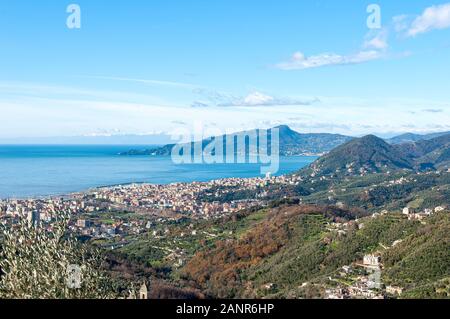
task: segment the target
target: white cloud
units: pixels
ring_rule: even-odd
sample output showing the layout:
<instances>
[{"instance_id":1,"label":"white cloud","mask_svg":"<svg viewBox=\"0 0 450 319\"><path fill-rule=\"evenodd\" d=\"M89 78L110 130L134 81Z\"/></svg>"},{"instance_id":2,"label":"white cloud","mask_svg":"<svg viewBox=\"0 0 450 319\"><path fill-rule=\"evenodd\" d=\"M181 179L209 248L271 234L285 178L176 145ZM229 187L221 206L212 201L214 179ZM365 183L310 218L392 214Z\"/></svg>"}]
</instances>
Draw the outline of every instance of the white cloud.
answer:
<instances>
[{"instance_id":1,"label":"white cloud","mask_svg":"<svg viewBox=\"0 0 450 319\"><path fill-rule=\"evenodd\" d=\"M364 49L386 50L389 46L388 41L388 32L385 28L380 31L375 32L377 33L370 32L367 36L366 34L366 39L363 45Z\"/></svg>"},{"instance_id":2,"label":"white cloud","mask_svg":"<svg viewBox=\"0 0 450 319\"><path fill-rule=\"evenodd\" d=\"M351 97L320 97L320 102L311 107L293 107L289 105L280 105L273 109L255 109L256 104L271 104L282 101L293 101L293 98L282 98L269 94L256 91L242 97L235 101L254 105L254 107L222 107L188 108L83 99L68 99L60 96L44 98L26 96L10 98L0 93L0 113L9 121L4 121L0 127L0 138L69 136L102 135L137 135L161 132L170 132L185 123L182 127L189 129L198 122L207 126L214 125L223 130L238 131L251 127L261 127L262 123L267 127L283 124L294 124L301 132L327 132L356 135L378 132L390 132L427 130L430 126L440 130L450 130L450 107L447 101L388 99L362 99ZM434 110L426 112L422 111L429 108ZM408 126L415 125L414 129ZM386 117L387 112L390 116Z\"/></svg>"},{"instance_id":3,"label":"white cloud","mask_svg":"<svg viewBox=\"0 0 450 319\"><path fill-rule=\"evenodd\" d=\"M281 106L310 105L319 101L317 98L311 99L296 99L288 97L284 97L272 96L258 91L254 91L245 96L237 96L225 93L215 91L211 91L202 89L195 92L203 96L204 100L196 101L191 105L194 107L207 107L211 106L222 107L256 107Z\"/></svg>"},{"instance_id":4,"label":"white cloud","mask_svg":"<svg viewBox=\"0 0 450 319\"><path fill-rule=\"evenodd\" d=\"M311 56L307 56L302 52L298 52L294 53L290 60L276 64L275 67L282 70L301 70L334 65L347 65L358 64L380 59L388 56L392 58L392 54L386 54L389 47L388 39L391 28L396 32L406 34L406 36L412 37L432 30L450 28L450 3L447 4L437 5L426 8L422 14L416 17L409 15L400 15L392 17L392 25L382 29L369 32L366 36L361 50L354 54L346 55L342 55L334 53L323 53ZM402 57L411 55L407 52L396 55Z\"/></svg>"},{"instance_id":5,"label":"white cloud","mask_svg":"<svg viewBox=\"0 0 450 319\"><path fill-rule=\"evenodd\" d=\"M394 16L392 19L393 26L395 31L398 32L402 32L408 29L409 28L410 20L409 22L410 18L408 15L397 15L399 16Z\"/></svg>"},{"instance_id":6,"label":"white cloud","mask_svg":"<svg viewBox=\"0 0 450 319\"><path fill-rule=\"evenodd\" d=\"M253 92L244 98L243 103L246 105L252 106L265 105L270 105L276 100L271 96L267 95L260 92Z\"/></svg>"},{"instance_id":7,"label":"white cloud","mask_svg":"<svg viewBox=\"0 0 450 319\"><path fill-rule=\"evenodd\" d=\"M256 91L254 91L245 97L237 100L230 104L229 106L281 106L310 105L320 101L317 98L311 99L295 99L287 97L276 97L272 96Z\"/></svg>"},{"instance_id":8,"label":"white cloud","mask_svg":"<svg viewBox=\"0 0 450 319\"><path fill-rule=\"evenodd\" d=\"M345 65L358 64L379 59L383 57L382 53L376 50L363 50L353 55L340 55L333 53L325 53L317 55L307 57L301 52L297 52L293 55L289 61L280 63L275 66L282 70L300 70L335 65Z\"/></svg>"},{"instance_id":9,"label":"white cloud","mask_svg":"<svg viewBox=\"0 0 450 319\"><path fill-rule=\"evenodd\" d=\"M411 37L431 31L437 29L444 29L450 27L450 3L446 4L428 7L422 14L415 19L406 34Z\"/></svg>"}]
</instances>

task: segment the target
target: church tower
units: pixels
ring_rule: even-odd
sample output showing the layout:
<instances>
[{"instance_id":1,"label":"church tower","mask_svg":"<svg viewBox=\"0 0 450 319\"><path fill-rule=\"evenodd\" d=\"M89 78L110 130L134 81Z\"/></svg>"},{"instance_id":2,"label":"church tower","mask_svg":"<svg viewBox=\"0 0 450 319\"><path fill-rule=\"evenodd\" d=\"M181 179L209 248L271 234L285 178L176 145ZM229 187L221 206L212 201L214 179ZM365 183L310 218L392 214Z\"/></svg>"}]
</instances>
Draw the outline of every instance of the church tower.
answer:
<instances>
[{"instance_id":1,"label":"church tower","mask_svg":"<svg viewBox=\"0 0 450 319\"><path fill-rule=\"evenodd\" d=\"M148 299L148 291L149 293L147 286L145 282L144 282L141 287L139 291L139 299Z\"/></svg>"}]
</instances>

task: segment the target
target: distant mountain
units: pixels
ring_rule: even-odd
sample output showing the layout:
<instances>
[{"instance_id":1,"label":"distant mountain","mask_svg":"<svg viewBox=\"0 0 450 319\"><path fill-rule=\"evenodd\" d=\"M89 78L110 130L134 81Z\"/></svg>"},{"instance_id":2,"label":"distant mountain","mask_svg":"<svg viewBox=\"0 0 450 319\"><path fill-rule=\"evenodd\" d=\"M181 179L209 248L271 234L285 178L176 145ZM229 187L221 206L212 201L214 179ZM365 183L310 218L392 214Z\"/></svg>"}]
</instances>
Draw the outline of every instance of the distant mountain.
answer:
<instances>
[{"instance_id":1,"label":"distant mountain","mask_svg":"<svg viewBox=\"0 0 450 319\"><path fill-rule=\"evenodd\" d=\"M356 139L338 147L327 154L321 157L308 168L305 172L320 176L330 175L345 176L364 175L370 173L377 173L401 169L416 170L446 168L450 167L450 134L445 135L430 139L396 145L392 145L381 139L375 136L371 135Z\"/></svg>"},{"instance_id":2,"label":"distant mountain","mask_svg":"<svg viewBox=\"0 0 450 319\"><path fill-rule=\"evenodd\" d=\"M404 156L400 150L381 139L373 135L369 135L364 137L356 139L338 147L320 158L310 166L315 175L328 175L332 174L343 175L350 175L370 173L376 173L386 171L392 169L413 169L413 164L409 159Z\"/></svg>"},{"instance_id":3,"label":"distant mountain","mask_svg":"<svg viewBox=\"0 0 450 319\"><path fill-rule=\"evenodd\" d=\"M448 134L425 140L421 140L414 143L406 143L395 146L404 154L408 157L410 161L414 163L416 169L422 169L432 168L437 169L444 169L450 167L450 133Z\"/></svg>"},{"instance_id":4,"label":"distant mountain","mask_svg":"<svg viewBox=\"0 0 450 319\"><path fill-rule=\"evenodd\" d=\"M291 129L287 126L283 125L278 127L280 134L280 153L283 155L289 155L316 154L324 154L341 145L353 139L353 137L336 134L322 133L317 133L305 134L299 133Z\"/></svg>"},{"instance_id":5,"label":"distant mountain","mask_svg":"<svg viewBox=\"0 0 450 319\"><path fill-rule=\"evenodd\" d=\"M386 141L391 144L399 144L406 143L415 142L423 140L428 140L445 135L450 134L450 132L440 132L436 133L426 134L423 135L411 133L407 133L387 139Z\"/></svg>"},{"instance_id":6,"label":"distant mountain","mask_svg":"<svg viewBox=\"0 0 450 319\"><path fill-rule=\"evenodd\" d=\"M293 130L287 126L284 125L276 127L279 131L279 135L280 155L285 156L308 155L321 155L328 152L336 147L345 143L353 139L352 137L336 134L329 134L325 133L315 134L302 134ZM166 156L170 155L175 144L169 144L162 147L147 149L138 149L130 150L121 154L122 155L143 155ZM220 136L226 141L238 137L253 136L257 136L260 129L245 131L232 134ZM216 137L211 137L202 141L203 148L213 141ZM269 142L271 139L271 128L267 131Z\"/></svg>"}]
</instances>

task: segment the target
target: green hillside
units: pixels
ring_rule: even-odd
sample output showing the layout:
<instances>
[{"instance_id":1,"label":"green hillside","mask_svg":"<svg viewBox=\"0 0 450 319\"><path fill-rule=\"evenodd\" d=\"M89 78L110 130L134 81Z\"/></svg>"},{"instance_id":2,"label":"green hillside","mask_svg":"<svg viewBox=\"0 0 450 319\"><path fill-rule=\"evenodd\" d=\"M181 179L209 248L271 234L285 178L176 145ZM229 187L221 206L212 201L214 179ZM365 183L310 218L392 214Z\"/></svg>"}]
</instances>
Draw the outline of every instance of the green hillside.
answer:
<instances>
[{"instance_id":1,"label":"green hillside","mask_svg":"<svg viewBox=\"0 0 450 319\"><path fill-rule=\"evenodd\" d=\"M438 215L429 219L425 225L417 221L411 221L399 214L388 215L375 218L367 217L349 223L343 220L336 226L333 222L333 218L310 209L305 210L298 206L285 206L271 210L266 218L243 234L239 239L219 241L211 248L196 254L183 269L186 278L195 282L212 296L219 297L271 297L282 298L323 297L326 288L334 285L328 277L339 277L340 267L360 261L365 253L380 252L385 267L382 272L382 277L386 284L394 284L405 289L404 296L416 297L426 293L429 297L442 296L442 280L450 275L450 221L448 213ZM404 241L392 248L393 243L399 240ZM337 226L345 229L339 232ZM450 293L447 289L444 294Z\"/></svg>"}]
</instances>

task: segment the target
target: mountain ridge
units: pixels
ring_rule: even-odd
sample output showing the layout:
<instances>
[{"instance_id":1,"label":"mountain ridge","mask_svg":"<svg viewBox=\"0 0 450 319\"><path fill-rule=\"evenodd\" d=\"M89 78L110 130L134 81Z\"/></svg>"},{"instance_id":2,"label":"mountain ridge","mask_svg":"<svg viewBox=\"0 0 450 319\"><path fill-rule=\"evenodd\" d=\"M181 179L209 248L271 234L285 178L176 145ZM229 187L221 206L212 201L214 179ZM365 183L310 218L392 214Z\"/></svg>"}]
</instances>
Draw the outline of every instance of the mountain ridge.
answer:
<instances>
[{"instance_id":1,"label":"mountain ridge","mask_svg":"<svg viewBox=\"0 0 450 319\"><path fill-rule=\"evenodd\" d=\"M226 141L237 136L238 137L253 136L255 133L257 137L260 131L267 131L268 140L271 141L271 132L274 128L279 130L279 135L280 155L285 156L312 155L321 155L354 138L352 137L338 134L324 133L299 133L293 130L288 125L282 125L269 129L256 129L238 132L219 136L219 138L223 138ZM175 144L168 144L161 147L146 149L136 149L121 153L119 155L142 155L165 156L169 156ZM217 137L209 137L197 142L202 142L203 149ZM190 143L184 143L183 145L187 145Z\"/></svg>"},{"instance_id":2,"label":"mountain ridge","mask_svg":"<svg viewBox=\"0 0 450 319\"><path fill-rule=\"evenodd\" d=\"M304 169L308 174L312 174L316 176L333 175L340 176L347 175L363 175L371 173L378 173L387 172L393 170L406 170L419 171L429 169L448 169L450 166L450 133L427 140L393 145L378 137L370 135L355 139L339 146L317 160L309 167Z\"/></svg>"},{"instance_id":3,"label":"mountain ridge","mask_svg":"<svg viewBox=\"0 0 450 319\"><path fill-rule=\"evenodd\" d=\"M400 144L413 142L417 142L423 140L428 140L445 135L450 134L450 131L445 132L440 132L425 134L405 133L385 140L391 144Z\"/></svg>"}]
</instances>

